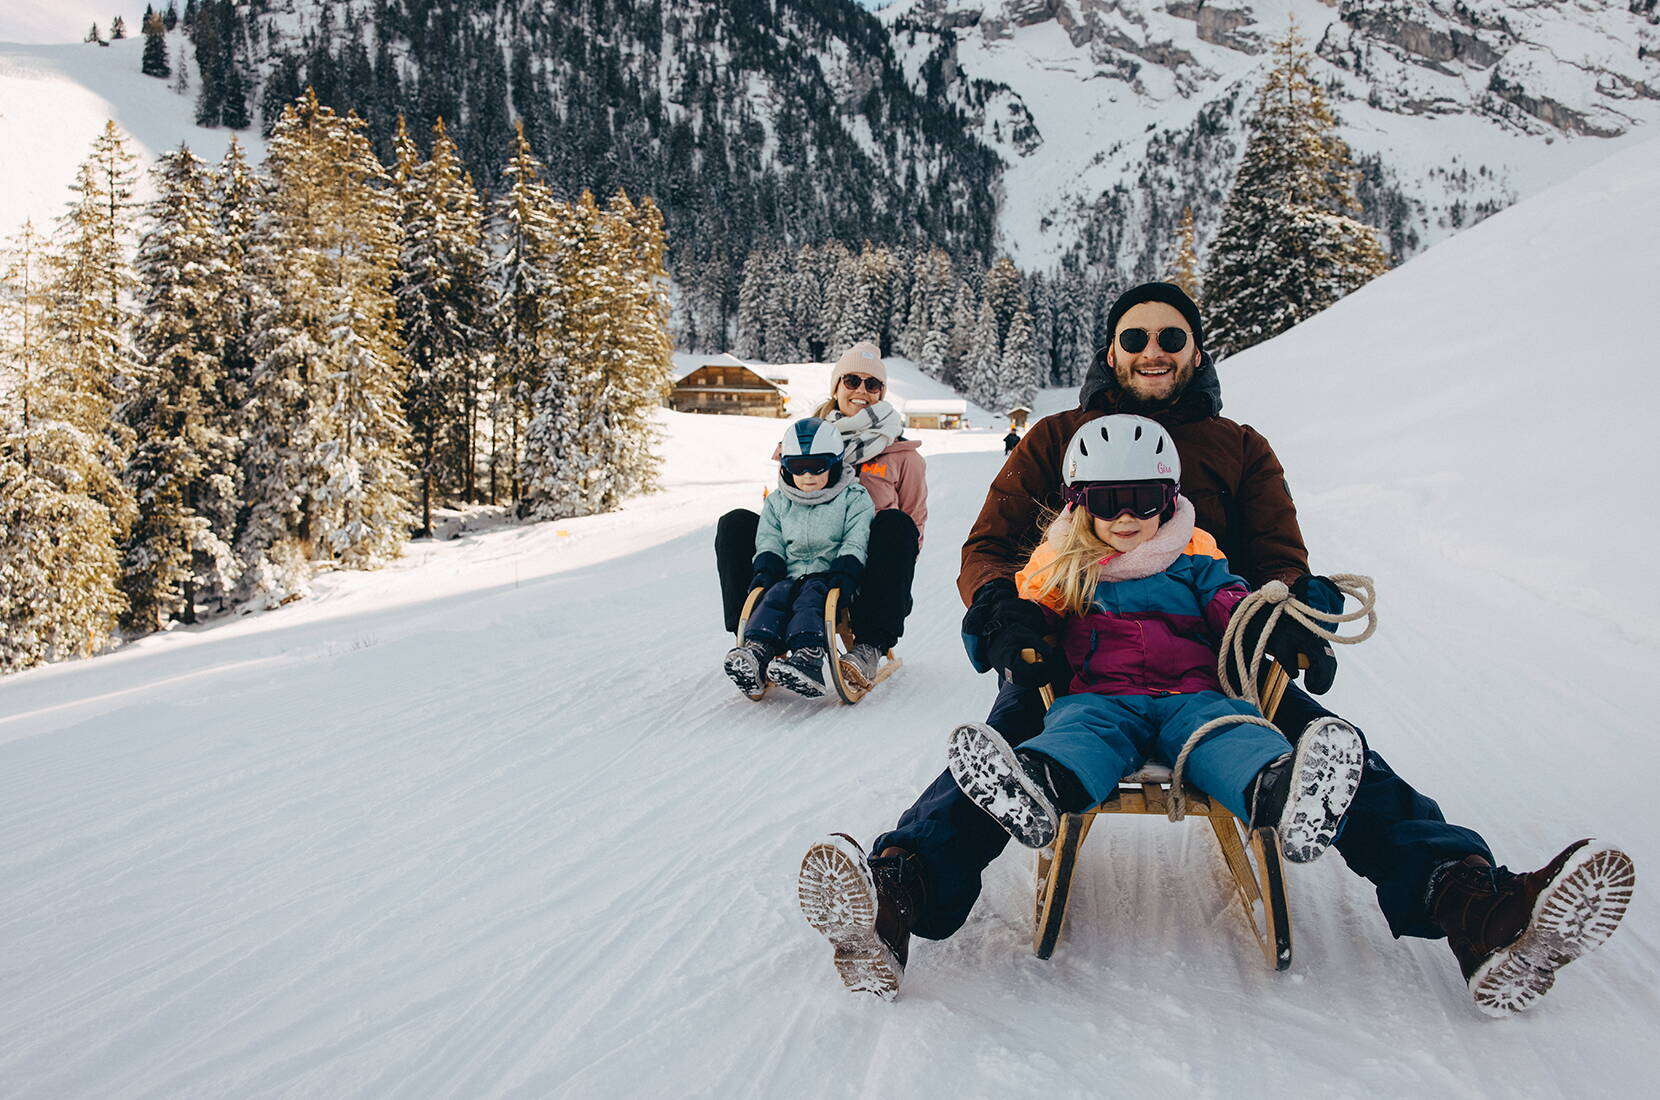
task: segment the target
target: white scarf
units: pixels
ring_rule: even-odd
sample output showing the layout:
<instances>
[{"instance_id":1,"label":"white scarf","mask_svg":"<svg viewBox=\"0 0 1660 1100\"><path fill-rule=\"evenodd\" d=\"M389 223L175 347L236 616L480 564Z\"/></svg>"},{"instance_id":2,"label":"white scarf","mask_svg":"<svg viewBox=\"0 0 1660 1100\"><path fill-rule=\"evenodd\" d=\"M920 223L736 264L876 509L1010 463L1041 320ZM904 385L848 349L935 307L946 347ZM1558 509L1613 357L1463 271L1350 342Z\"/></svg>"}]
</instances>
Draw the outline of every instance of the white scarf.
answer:
<instances>
[{"instance_id":1,"label":"white scarf","mask_svg":"<svg viewBox=\"0 0 1660 1100\"><path fill-rule=\"evenodd\" d=\"M855 468L886 450L903 432L906 420L888 401L882 400L868 406L857 414L845 416L833 408L826 419L834 425L844 438L843 461Z\"/></svg>"}]
</instances>

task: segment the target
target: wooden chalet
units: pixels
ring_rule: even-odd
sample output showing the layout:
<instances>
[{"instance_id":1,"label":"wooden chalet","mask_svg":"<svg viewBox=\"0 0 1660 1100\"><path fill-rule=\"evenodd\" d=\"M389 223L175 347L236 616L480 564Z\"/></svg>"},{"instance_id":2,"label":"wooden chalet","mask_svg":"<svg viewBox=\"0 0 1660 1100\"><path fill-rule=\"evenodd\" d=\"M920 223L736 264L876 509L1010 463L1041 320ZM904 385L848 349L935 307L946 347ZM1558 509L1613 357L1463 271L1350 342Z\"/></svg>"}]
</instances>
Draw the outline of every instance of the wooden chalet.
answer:
<instances>
[{"instance_id":1,"label":"wooden chalet","mask_svg":"<svg viewBox=\"0 0 1660 1100\"><path fill-rule=\"evenodd\" d=\"M787 396L776 382L760 373L757 369L729 355L724 355L693 368L674 383L668 397L668 406L675 411L787 418Z\"/></svg>"},{"instance_id":2,"label":"wooden chalet","mask_svg":"<svg viewBox=\"0 0 1660 1100\"><path fill-rule=\"evenodd\" d=\"M966 400L960 399L937 399L933 400L912 400L905 403L904 412L908 426L920 429L955 429L968 427Z\"/></svg>"}]
</instances>

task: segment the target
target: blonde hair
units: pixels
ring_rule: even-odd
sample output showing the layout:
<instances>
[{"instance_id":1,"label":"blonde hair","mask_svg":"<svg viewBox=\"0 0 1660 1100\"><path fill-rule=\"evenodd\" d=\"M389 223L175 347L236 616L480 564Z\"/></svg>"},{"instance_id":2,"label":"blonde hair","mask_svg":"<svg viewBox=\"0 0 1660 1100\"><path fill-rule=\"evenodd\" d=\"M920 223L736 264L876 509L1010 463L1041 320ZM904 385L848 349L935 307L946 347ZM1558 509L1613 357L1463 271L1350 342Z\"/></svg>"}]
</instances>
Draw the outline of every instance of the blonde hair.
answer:
<instances>
[{"instance_id":1,"label":"blonde hair","mask_svg":"<svg viewBox=\"0 0 1660 1100\"><path fill-rule=\"evenodd\" d=\"M823 420L828 417L831 411L839 411L839 407L833 394L827 399L810 414Z\"/></svg>"},{"instance_id":2,"label":"blonde hair","mask_svg":"<svg viewBox=\"0 0 1660 1100\"><path fill-rule=\"evenodd\" d=\"M1055 606L1048 597L1058 592L1061 611L1079 617L1088 613L1099 578L1103 560L1117 553L1096 535L1090 513L1085 508L1075 506L1053 516L1047 523L1044 545L1051 555L1031 569L1028 578L1037 588L1028 598Z\"/></svg>"}]
</instances>

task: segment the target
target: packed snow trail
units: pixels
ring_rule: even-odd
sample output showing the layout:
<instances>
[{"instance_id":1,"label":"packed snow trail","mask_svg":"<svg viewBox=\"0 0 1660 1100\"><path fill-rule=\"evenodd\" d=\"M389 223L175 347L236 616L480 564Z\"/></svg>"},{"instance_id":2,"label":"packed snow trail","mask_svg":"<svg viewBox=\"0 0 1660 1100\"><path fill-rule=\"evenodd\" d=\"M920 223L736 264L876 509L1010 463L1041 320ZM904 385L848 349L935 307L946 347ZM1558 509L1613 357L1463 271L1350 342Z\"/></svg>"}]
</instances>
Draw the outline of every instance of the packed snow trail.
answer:
<instances>
[{"instance_id":1,"label":"packed snow trail","mask_svg":"<svg viewBox=\"0 0 1660 1100\"><path fill-rule=\"evenodd\" d=\"M932 518L899 673L859 706L741 697L718 671L723 649L708 527L652 547L520 584L253 635L281 651L248 664L251 639L196 637L178 651L198 664L79 719L72 706L52 713L52 729L0 745L0 932L7 946L0 1089L9 1095L816 1095L1089 1094L1111 1074L1206 1095L1273 1089L1460 1094L1570 1090L1592 1064L1607 1082L1653 1018L1653 992L1630 967L1653 940L1628 927L1599 955L1570 969L1538 1014L1495 1026L1474 1014L1443 945L1390 941L1367 889L1333 858L1292 872L1297 958L1287 976L1262 965L1204 825L1115 820L1092 831L1066 937L1050 963L1030 956L1030 854L1012 851L994 866L972 922L947 944L919 943L897 1004L846 995L835 979L827 947L795 912L793 878L801 853L821 832L843 828L869 840L941 769L950 724L982 715L992 688L961 657L954 578L959 540L1002 456L990 451L931 457ZM1584 827L1576 798L1540 802L1560 823L1533 829L1534 808L1502 789L1546 759L1535 744L1492 787L1496 821L1551 843ZM50 669L54 695L95 697L110 672L96 660ZM1439 742L1381 714L1373 698L1364 719L1433 760ZM1348 658L1339 679L1364 680L1370 654ZM159 645L123 664L166 663L174 654Z\"/></svg>"},{"instance_id":2,"label":"packed snow trail","mask_svg":"<svg viewBox=\"0 0 1660 1100\"><path fill-rule=\"evenodd\" d=\"M1296 955L1287 974L1264 966L1203 822L1103 821L1084 848L1065 936L1049 962L1031 956L1031 855L1013 850L992 865L970 922L947 943L918 942L896 1003L842 991L826 944L796 912L794 873L806 847L831 829L871 840L941 771L950 726L983 717L993 689L962 657L954 579L961 540L1001 459L1000 432L923 433L932 510L899 672L858 706L741 697L724 676L711 535L718 514L757 501L779 422L668 415L666 490L613 514L419 544L393 569L320 578L313 597L276 612L151 637L111 655L0 678L0 1094L9 1097L377 1096L1096 1096L1133 1079L1137 1091L1199 1096L1645 1096L1660 1072L1660 910L1649 900L1660 865L1653 671L1660 662L1660 599L1648 578L1660 534L1652 419L1660 388L1646 326L1660 253L1660 142L1651 142L1453 238L1278 339L1222 365L1230 413L1261 428L1288 464L1316 570L1375 576L1381 626L1367 644L1343 653L1329 705L1364 728L1372 746L1517 869L1531 869L1585 834L1624 844L1638 863L1637 898L1619 931L1525 1015L1496 1022L1475 1011L1444 943L1391 939L1368 887L1333 854L1288 872ZM898 396L934 396L912 368L889 364ZM823 367L791 379L798 405L823 392Z\"/></svg>"}]
</instances>

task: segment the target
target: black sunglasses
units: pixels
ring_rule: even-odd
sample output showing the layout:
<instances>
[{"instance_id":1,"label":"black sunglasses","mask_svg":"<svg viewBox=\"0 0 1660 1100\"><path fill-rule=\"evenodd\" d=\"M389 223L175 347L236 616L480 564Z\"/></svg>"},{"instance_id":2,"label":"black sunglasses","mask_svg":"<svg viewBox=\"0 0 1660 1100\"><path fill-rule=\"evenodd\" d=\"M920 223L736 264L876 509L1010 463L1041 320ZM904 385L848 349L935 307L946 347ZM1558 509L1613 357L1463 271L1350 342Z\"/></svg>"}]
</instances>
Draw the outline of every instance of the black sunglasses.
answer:
<instances>
[{"instance_id":1,"label":"black sunglasses","mask_svg":"<svg viewBox=\"0 0 1660 1100\"><path fill-rule=\"evenodd\" d=\"M781 461L784 469L793 475L815 475L827 472L840 458L836 456L810 455L784 457Z\"/></svg>"},{"instance_id":2,"label":"black sunglasses","mask_svg":"<svg viewBox=\"0 0 1660 1100\"><path fill-rule=\"evenodd\" d=\"M862 386L870 392L878 392L885 388L885 382L873 376L864 376L848 373L841 376L842 381L846 383L848 389L855 390Z\"/></svg>"},{"instance_id":3,"label":"black sunglasses","mask_svg":"<svg viewBox=\"0 0 1660 1100\"><path fill-rule=\"evenodd\" d=\"M1145 481L1124 483L1088 483L1064 486L1063 497L1068 503L1082 506L1094 516L1109 521L1126 512L1139 519L1147 519L1160 514L1173 503L1179 490L1175 484L1165 481Z\"/></svg>"},{"instance_id":4,"label":"black sunglasses","mask_svg":"<svg viewBox=\"0 0 1660 1100\"><path fill-rule=\"evenodd\" d=\"M1156 338L1159 347L1166 352L1173 353L1181 351L1187 344L1189 334L1186 330L1178 327L1166 327L1157 331ZM1124 351L1132 354L1139 353L1147 347L1151 335L1146 328L1129 328L1119 331L1118 342Z\"/></svg>"}]
</instances>

